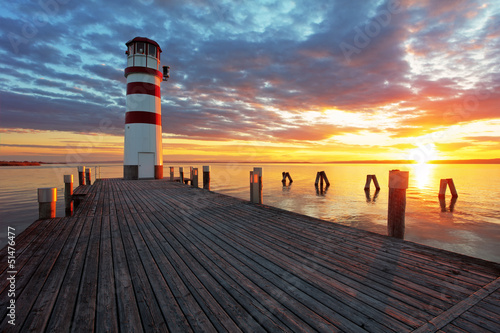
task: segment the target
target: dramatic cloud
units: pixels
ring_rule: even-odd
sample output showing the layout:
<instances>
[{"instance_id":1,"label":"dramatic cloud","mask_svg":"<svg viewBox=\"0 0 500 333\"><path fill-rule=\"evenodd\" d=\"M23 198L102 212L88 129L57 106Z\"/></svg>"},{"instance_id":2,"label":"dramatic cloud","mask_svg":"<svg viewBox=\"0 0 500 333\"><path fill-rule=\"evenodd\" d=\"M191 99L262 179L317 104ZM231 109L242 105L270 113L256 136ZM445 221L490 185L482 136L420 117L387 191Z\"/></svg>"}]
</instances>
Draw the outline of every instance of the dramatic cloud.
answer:
<instances>
[{"instance_id":1,"label":"dramatic cloud","mask_svg":"<svg viewBox=\"0 0 500 333\"><path fill-rule=\"evenodd\" d=\"M378 153L405 153L418 139L457 148L499 142L496 135L481 135L480 128L454 137L455 142L440 142L430 135L451 126L465 126L470 123L496 126L488 122L500 118L500 5L492 1L360 1L235 1L193 0L185 1L153 0L90 2L51 0L31 1L22 0L3 4L0 22L0 125L2 132L13 135L23 130L58 131L68 133L101 133L122 137L125 111L125 79L122 72L126 66L125 42L139 35L156 40L162 48L162 64L171 66L171 79L162 85L162 121L165 141L175 139L179 147L184 144L180 140L189 140L191 147L206 139L215 142L244 141L313 147L310 142L319 142L332 151L344 151L352 141L370 146L378 145Z\"/></svg>"}]
</instances>

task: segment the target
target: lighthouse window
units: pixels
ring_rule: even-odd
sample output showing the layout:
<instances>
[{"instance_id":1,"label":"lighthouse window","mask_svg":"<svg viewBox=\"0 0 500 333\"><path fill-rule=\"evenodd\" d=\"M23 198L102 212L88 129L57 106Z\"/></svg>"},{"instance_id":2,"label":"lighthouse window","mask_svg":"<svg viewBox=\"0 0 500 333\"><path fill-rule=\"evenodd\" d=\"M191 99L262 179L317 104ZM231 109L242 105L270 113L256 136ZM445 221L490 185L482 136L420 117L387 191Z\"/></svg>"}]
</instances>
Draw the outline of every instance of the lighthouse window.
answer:
<instances>
[{"instance_id":1,"label":"lighthouse window","mask_svg":"<svg viewBox=\"0 0 500 333\"><path fill-rule=\"evenodd\" d=\"M136 53L139 54L145 54L145 43L141 42L137 42L139 43L136 43Z\"/></svg>"},{"instance_id":2,"label":"lighthouse window","mask_svg":"<svg viewBox=\"0 0 500 333\"><path fill-rule=\"evenodd\" d=\"M128 46L128 55L133 55L134 51L133 53L134 48L133 45L134 44Z\"/></svg>"},{"instance_id":3,"label":"lighthouse window","mask_svg":"<svg viewBox=\"0 0 500 333\"><path fill-rule=\"evenodd\" d=\"M153 56L151 57L156 57L156 47L154 45L150 44L148 44L149 49L148 50L148 55Z\"/></svg>"}]
</instances>

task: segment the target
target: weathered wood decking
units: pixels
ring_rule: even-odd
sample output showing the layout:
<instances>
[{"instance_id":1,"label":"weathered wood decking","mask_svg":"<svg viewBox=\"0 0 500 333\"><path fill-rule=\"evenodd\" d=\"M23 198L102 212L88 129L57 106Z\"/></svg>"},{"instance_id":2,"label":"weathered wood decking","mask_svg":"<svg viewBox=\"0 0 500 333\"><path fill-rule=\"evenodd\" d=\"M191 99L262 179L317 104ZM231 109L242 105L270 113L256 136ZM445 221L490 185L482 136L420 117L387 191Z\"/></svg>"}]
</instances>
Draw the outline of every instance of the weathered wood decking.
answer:
<instances>
[{"instance_id":1,"label":"weathered wood decking","mask_svg":"<svg viewBox=\"0 0 500 333\"><path fill-rule=\"evenodd\" d=\"M156 180L130 181L112 179L97 181L94 185L77 189L87 194L73 216L48 220L38 220L16 238L16 326L10 326L7 316L8 292L7 254L5 247L0 254L0 305L1 331L37 331L131 332L152 331L165 332L264 331L429 332L500 332L500 265L374 234L269 207L256 205L237 199L176 183Z\"/></svg>"}]
</instances>

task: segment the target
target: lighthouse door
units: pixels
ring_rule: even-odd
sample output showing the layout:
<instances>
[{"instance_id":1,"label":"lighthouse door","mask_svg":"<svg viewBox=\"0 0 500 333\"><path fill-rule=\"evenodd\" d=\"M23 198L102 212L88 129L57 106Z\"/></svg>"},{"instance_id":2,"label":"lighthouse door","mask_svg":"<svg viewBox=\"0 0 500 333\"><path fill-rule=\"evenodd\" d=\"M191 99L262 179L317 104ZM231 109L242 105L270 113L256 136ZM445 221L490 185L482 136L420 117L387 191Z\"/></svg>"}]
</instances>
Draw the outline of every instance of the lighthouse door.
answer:
<instances>
[{"instance_id":1,"label":"lighthouse door","mask_svg":"<svg viewBox=\"0 0 500 333\"><path fill-rule=\"evenodd\" d=\"M138 177L139 179L144 178L154 178L154 172L155 158L154 153L143 153L139 152L139 158Z\"/></svg>"}]
</instances>

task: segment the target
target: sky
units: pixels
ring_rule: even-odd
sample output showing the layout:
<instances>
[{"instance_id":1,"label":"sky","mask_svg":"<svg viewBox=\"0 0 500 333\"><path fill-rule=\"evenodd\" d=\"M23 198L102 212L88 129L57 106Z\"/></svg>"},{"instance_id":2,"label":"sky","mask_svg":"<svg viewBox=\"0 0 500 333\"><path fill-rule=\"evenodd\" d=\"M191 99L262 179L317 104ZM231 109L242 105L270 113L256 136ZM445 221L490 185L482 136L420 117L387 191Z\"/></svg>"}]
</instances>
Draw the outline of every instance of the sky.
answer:
<instances>
[{"instance_id":1,"label":"sky","mask_svg":"<svg viewBox=\"0 0 500 333\"><path fill-rule=\"evenodd\" d=\"M125 112L126 80L124 76L126 41L138 36L154 39L162 47L161 62L171 68L169 81L161 83L164 161L288 161L319 162L365 160L414 160L421 163L430 160L489 159L500 158L500 1L425 0L349 1L337 0L293 1L139 0L133 1L17 0L3 3L0 19L0 160L23 160L53 162L122 161Z\"/></svg>"}]
</instances>

